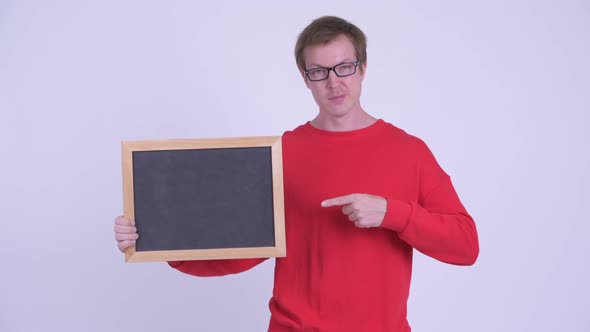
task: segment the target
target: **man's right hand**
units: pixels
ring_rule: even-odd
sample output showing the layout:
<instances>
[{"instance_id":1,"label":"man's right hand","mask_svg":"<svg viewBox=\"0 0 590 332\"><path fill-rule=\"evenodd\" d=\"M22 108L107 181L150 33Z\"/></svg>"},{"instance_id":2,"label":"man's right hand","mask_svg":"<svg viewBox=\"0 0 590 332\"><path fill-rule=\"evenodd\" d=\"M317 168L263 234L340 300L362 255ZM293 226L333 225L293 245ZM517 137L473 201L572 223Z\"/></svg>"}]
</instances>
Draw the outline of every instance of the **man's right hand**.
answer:
<instances>
[{"instance_id":1,"label":"man's right hand","mask_svg":"<svg viewBox=\"0 0 590 332\"><path fill-rule=\"evenodd\" d=\"M126 248L135 245L138 235L137 230L133 222L121 216L115 218L114 224L115 222L114 230L115 234L115 238L118 243L118 247L121 252L124 252Z\"/></svg>"}]
</instances>

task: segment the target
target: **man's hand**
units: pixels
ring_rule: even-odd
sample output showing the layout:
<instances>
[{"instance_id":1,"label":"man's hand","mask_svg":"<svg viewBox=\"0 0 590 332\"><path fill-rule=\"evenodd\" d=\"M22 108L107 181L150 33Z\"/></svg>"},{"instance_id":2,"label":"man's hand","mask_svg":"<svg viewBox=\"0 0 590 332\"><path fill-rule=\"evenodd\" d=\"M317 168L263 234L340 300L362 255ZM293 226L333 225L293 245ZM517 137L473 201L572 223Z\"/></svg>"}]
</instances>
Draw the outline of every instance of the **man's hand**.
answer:
<instances>
[{"instance_id":1,"label":"man's hand","mask_svg":"<svg viewBox=\"0 0 590 332\"><path fill-rule=\"evenodd\" d=\"M114 227L115 237L118 243L118 247L121 252L125 252L125 249L135 244L138 237L137 230L133 222L119 215L114 221L115 225Z\"/></svg>"},{"instance_id":2,"label":"man's hand","mask_svg":"<svg viewBox=\"0 0 590 332\"><path fill-rule=\"evenodd\" d=\"M321 203L322 207L342 206L342 210L343 214L347 215L350 221L354 222L355 226L361 228L378 227L382 224L387 208L387 201L385 198L378 196L366 194L359 194L357 193L325 200Z\"/></svg>"}]
</instances>

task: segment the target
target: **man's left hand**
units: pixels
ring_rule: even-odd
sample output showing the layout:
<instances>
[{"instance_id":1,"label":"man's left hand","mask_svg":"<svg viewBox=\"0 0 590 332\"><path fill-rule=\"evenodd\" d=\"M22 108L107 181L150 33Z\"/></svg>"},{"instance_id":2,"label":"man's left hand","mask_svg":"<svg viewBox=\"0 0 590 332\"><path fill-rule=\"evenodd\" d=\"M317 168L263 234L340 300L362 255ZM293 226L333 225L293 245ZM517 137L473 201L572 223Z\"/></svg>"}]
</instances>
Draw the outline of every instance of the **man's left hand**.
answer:
<instances>
[{"instance_id":1,"label":"man's left hand","mask_svg":"<svg viewBox=\"0 0 590 332\"><path fill-rule=\"evenodd\" d=\"M378 227L382 224L387 208L387 200L383 197L367 194L362 194L356 193L351 195L342 196L325 200L321 203L322 207L342 206L342 213L346 215L350 221L354 222L355 226L362 228Z\"/></svg>"}]
</instances>

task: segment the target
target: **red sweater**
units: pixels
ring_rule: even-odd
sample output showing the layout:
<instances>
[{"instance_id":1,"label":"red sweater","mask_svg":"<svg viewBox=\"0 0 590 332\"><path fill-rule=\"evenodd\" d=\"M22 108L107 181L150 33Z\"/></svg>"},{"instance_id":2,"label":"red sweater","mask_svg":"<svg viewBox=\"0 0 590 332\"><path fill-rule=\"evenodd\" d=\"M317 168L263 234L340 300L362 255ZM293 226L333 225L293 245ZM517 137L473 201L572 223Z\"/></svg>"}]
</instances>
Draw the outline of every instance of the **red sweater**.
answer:
<instances>
[{"instance_id":1,"label":"red sweater","mask_svg":"<svg viewBox=\"0 0 590 332\"><path fill-rule=\"evenodd\" d=\"M271 317L269 331L374 332L406 332L411 330L405 316L411 276L413 248L440 261L460 265L472 265L477 258L479 250L475 224L462 205L447 174L443 171L426 145L419 139L380 119L368 128L346 132L329 132L316 129L308 123L284 134L283 147L287 257L276 259L274 292L270 302ZM381 227L364 229L358 228L343 215L339 207L323 208L319 205L323 200L353 193L365 193L382 196L388 200L387 211ZM230 260L171 262L172 266L185 273L200 276L215 276L246 271L265 259Z\"/></svg>"}]
</instances>

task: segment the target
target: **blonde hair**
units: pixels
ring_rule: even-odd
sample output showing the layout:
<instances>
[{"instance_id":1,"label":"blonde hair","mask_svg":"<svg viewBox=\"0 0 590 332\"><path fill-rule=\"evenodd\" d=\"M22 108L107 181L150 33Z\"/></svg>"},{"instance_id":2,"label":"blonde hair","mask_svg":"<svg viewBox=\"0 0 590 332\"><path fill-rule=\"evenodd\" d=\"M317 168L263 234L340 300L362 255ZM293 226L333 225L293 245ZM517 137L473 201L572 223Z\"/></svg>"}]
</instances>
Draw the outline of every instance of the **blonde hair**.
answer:
<instances>
[{"instance_id":1,"label":"blonde hair","mask_svg":"<svg viewBox=\"0 0 590 332\"><path fill-rule=\"evenodd\" d=\"M306 47L325 44L337 37L344 34L352 43L355 49L356 60L362 64L366 62L367 56L366 48L367 46L367 40L363 31L353 24L341 18L333 16L323 16L312 21L300 34L297 40L295 48L295 56L297 65L300 71L305 71L305 66L304 51ZM360 66L361 70L364 66Z\"/></svg>"}]
</instances>

